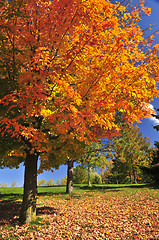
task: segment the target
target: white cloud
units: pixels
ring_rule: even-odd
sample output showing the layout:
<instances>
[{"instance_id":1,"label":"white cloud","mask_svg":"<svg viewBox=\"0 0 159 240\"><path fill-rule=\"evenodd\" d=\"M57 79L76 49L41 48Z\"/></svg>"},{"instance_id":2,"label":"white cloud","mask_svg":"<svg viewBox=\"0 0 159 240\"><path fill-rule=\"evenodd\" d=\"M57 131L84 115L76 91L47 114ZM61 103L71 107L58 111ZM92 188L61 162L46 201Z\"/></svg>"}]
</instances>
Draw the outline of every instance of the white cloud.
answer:
<instances>
[{"instance_id":1,"label":"white cloud","mask_svg":"<svg viewBox=\"0 0 159 240\"><path fill-rule=\"evenodd\" d=\"M148 119L152 122L154 126L159 125L159 120L154 117L148 117ZM149 106L151 109L155 111L154 106L151 104L149 104Z\"/></svg>"},{"instance_id":2,"label":"white cloud","mask_svg":"<svg viewBox=\"0 0 159 240\"><path fill-rule=\"evenodd\" d=\"M148 117L148 119L152 122L154 126L159 125L159 120L154 117Z\"/></svg>"}]
</instances>

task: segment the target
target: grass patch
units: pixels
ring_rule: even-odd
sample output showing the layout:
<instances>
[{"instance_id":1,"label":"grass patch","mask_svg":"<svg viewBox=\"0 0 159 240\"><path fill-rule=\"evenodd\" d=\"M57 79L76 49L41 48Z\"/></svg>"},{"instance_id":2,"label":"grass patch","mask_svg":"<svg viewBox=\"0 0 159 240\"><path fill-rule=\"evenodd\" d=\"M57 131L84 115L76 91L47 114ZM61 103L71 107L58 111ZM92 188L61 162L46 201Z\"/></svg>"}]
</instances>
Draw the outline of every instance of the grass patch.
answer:
<instances>
[{"instance_id":1,"label":"grass patch","mask_svg":"<svg viewBox=\"0 0 159 240\"><path fill-rule=\"evenodd\" d=\"M150 187L145 184L113 184L95 185L89 186L85 184L74 184L74 187L72 196L81 196L81 194L87 195L89 196L96 193L101 192L115 192L122 193L125 188L124 192L128 191L129 193L129 189L136 191L141 190L139 191L148 192L152 192L152 194L154 194L159 197L159 191L155 191L154 187ZM23 188L21 187L14 187L5 188L1 187L0 190L0 201L22 201L23 195ZM47 198L49 196L56 195L60 197L67 198L68 194L64 194L66 193L66 186L62 185L58 185L56 186L50 186L38 187L38 196L43 196Z\"/></svg>"},{"instance_id":2,"label":"grass patch","mask_svg":"<svg viewBox=\"0 0 159 240\"><path fill-rule=\"evenodd\" d=\"M15 187L5 188L1 187L0 190L0 201L7 201L11 200L14 201L18 200L22 200L23 190L23 188L21 187Z\"/></svg>"}]
</instances>

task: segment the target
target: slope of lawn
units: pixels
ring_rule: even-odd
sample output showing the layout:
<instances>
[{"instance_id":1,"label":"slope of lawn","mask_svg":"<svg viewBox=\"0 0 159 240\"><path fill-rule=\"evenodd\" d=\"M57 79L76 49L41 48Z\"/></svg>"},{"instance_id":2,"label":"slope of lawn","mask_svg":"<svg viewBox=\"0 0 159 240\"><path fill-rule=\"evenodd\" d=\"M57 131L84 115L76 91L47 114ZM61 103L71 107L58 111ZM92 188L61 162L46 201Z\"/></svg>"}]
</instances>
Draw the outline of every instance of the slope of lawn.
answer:
<instances>
[{"instance_id":1,"label":"slope of lawn","mask_svg":"<svg viewBox=\"0 0 159 240\"><path fill-rule=\"evenodd\" d=\"M48 240L55 239L72 239L76 240L85 239L154 239L159 239L159 189L151 188L144 185L96 185L92 187L89 187L85 185L74 185L74 193L70 195L65 194L65 186L41 187L38 188L37 210L37 221L29 224L20 225L18 221L18 216L22 199L23 188L0 188L0 239L44 239Z\"/></svg>"}]
</instances>

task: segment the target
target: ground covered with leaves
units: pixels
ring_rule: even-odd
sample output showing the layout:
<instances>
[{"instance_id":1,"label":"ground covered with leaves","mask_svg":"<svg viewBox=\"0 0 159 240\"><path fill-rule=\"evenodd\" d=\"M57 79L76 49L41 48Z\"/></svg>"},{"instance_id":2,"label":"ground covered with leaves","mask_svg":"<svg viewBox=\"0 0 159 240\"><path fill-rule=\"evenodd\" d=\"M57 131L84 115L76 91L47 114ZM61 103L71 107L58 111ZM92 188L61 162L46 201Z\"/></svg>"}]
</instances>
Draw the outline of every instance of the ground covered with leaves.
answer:
<instances>
[{"instance_id":1,"label":"ground covered with leaves","mask_svg":"<svg viewBox=\"0 0 159 240\"><path fill-rule=\"evenodd\" d=\"M37 240L43 239L47 240L56 239L72 239L76 240L85 239L145 239L159 239L159 189L137 188L115 188L113 189L105 189L101 191L92 191L76 193L72 195L60 194L50 194L38 196L37 207L37 221L32 223L21 225L18 222L18 216L20 208L20 201L0 201L0 207L0 239L39 239Z\"/></svg>"}]
</instances>

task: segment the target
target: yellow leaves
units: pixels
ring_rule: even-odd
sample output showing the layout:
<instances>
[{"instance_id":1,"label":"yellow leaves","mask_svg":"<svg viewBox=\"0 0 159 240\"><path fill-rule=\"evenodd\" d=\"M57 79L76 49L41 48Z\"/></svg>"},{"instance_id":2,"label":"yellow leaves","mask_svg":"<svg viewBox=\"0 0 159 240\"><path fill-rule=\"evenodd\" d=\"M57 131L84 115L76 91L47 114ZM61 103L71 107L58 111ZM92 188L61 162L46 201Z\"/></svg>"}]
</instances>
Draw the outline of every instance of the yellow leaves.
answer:
<instances>
[{"instance_id":1,"label":"yellow leaves","mask_svg":"<svg viewBox=\"0 0 159 240\"><path fill-rule=\"evenodd\" d=\"M58 85L60 89L63 94L63 96L68 98L72 103L72 101L79 106L82 102L81 96L80 95L78 91L77 91L73 89L75 88L70 85L75 85L77 84L72 82L72 84L67 81L66 81L63 79L58 81ZM68 81L70 79L69 77Z\"/></svg>"},{"instance_id":2,"label":"yellow leaves","mask_svg":"<svg viewBox=\"0 0 159 240\"><path fill-rule=\"evenodd\" d=\"M70 104L70 109L72 112L72 113L76 115L78 112L77 108L75 106L71 105Z\"/></svg>"},{"instance_id":3,"label":"yellow leaves","mask_svg":"<svg viewBox=\"0 0 159 240\"><path fill-rule=\"evenodd\" d=\"M6 158L11 157L15 157L13 158L17 157L15 158L21 157L25 157L25 153L23 147L18 147L20 148L15 147L14 150L10 150L6 153L4 157Z\"/></svg>"},{"instance_id":4,"label":"yellow leaves","mask_svg":"<svg viewBox=\"0 0 159 240\"><path fill-rule=\"evenodd\" d=\"M150 16L151 14L151 8L145 7L144 4L140 4L141 8L141 9L146 15Z\"/></svg>"},{"instance_id":5,"label":"yellow leaves","mask_svg":"<svg viewBox=\"0 0 159 240\"><path fill-rule=\"evenodd\" d=\"M148 8L144 10L145 14L149 16L151 15L151 8Z\"/></svg>"},{"instance_id":6,"label":"yellow leaves","mask_svg":"<svg viewBox=\"0 0 159 240\"><path fill-rule=\"evenodd\" d=\"M13 150L7 155L10 156L14 156L15 155L15 151Z\"/></svg>"},{"instance_id":7,"label":"yellow leaves","mask_svg":"<svg viewBox=\"0 0 159 240\"><path fill-rule=\"evenodd\" d=\"M126 8L126 7L121 5L118 9L121 13L125 12Z\"/></svg>"},{"instance_id":8,"label":"yellow leaves","mask_svg":"<svg viewBox=\"0 0 159 240\"><path fill-rule=\"evenodd\" d=\"M119 128L114 122L116 111L120 111L129 122L137 121L141 118L147 116L148 112L144 106L142 109L142 103L151 101L154 95L157 96L156 82L159 81L159 66L157 59L158 46L156 45L152 50L145 54L140 46L149 47L144 39L142 31L138 25L141 11L149 14L150 10L143 5L141 0L139 8L135 7L128 12L126 6L120 6L119 3L113 4L108 1L103 0L71 1L52 1L35 0L31 1L27 1L24 7L29 20L22 18L18 21L18 25L14 27L16 49L23 50L23 54L18 53L16 57L22 64L17 80L20 87L20 94L16 98L9 101L5 99L3 103L6 107L10 104L12 105L8 110L13 112L16 108L12 103L20 104L22 114L22 118L16 118L17 124L10 123L10 126L13 126L17 137L20 130L19 122L28 119L29 127L22 128L22 136L29 140L34 146L40 149L40 144L43 148L44 143L48 146L48 136L39 131L36 131L36 126L32 120L36 118L43 118L44 128L51 129L50 133L59 133L63 136L61 141L68 138L71 143L77 139L84 142L103 136L110 136L116 134ZM22 31L18 31L20 22L23 26ZM40 137L44 142L36 143ZM7 20L6 26L10 20Z\"/></svg>"},{"instance_id":9,"label":"yellow leaves","mask_svg":"<svg viewBox=\"0 0 159 240\"><path fill-rule=\"evenodd\" d=\"M130 13L124 13L124 17L123 15L124 20L130 19L131 17Z\"/></svg>"},{"instance_id":10,"label":"yellow leaves","mask_svg":"<svg viewBox=\"0 0 159 240\"><path fill-rule=\"evenodd\" d=\"M28 128L28 130L26 129L22 131L21 134L21 135L27 139L31 138L33 135L34 134L30 132Z\"/></svg>"},{"instance_id":11,"label":"yellow leaves","mask_svg":"<svg viewBox=\"0 0 159 240\"><path fill-rule=\"evenodd\" d=\"M49 109L43 108L41 111L41 115L45 118L46 118L52 114L55 113Z\"/></svg>"}]
</instances>

